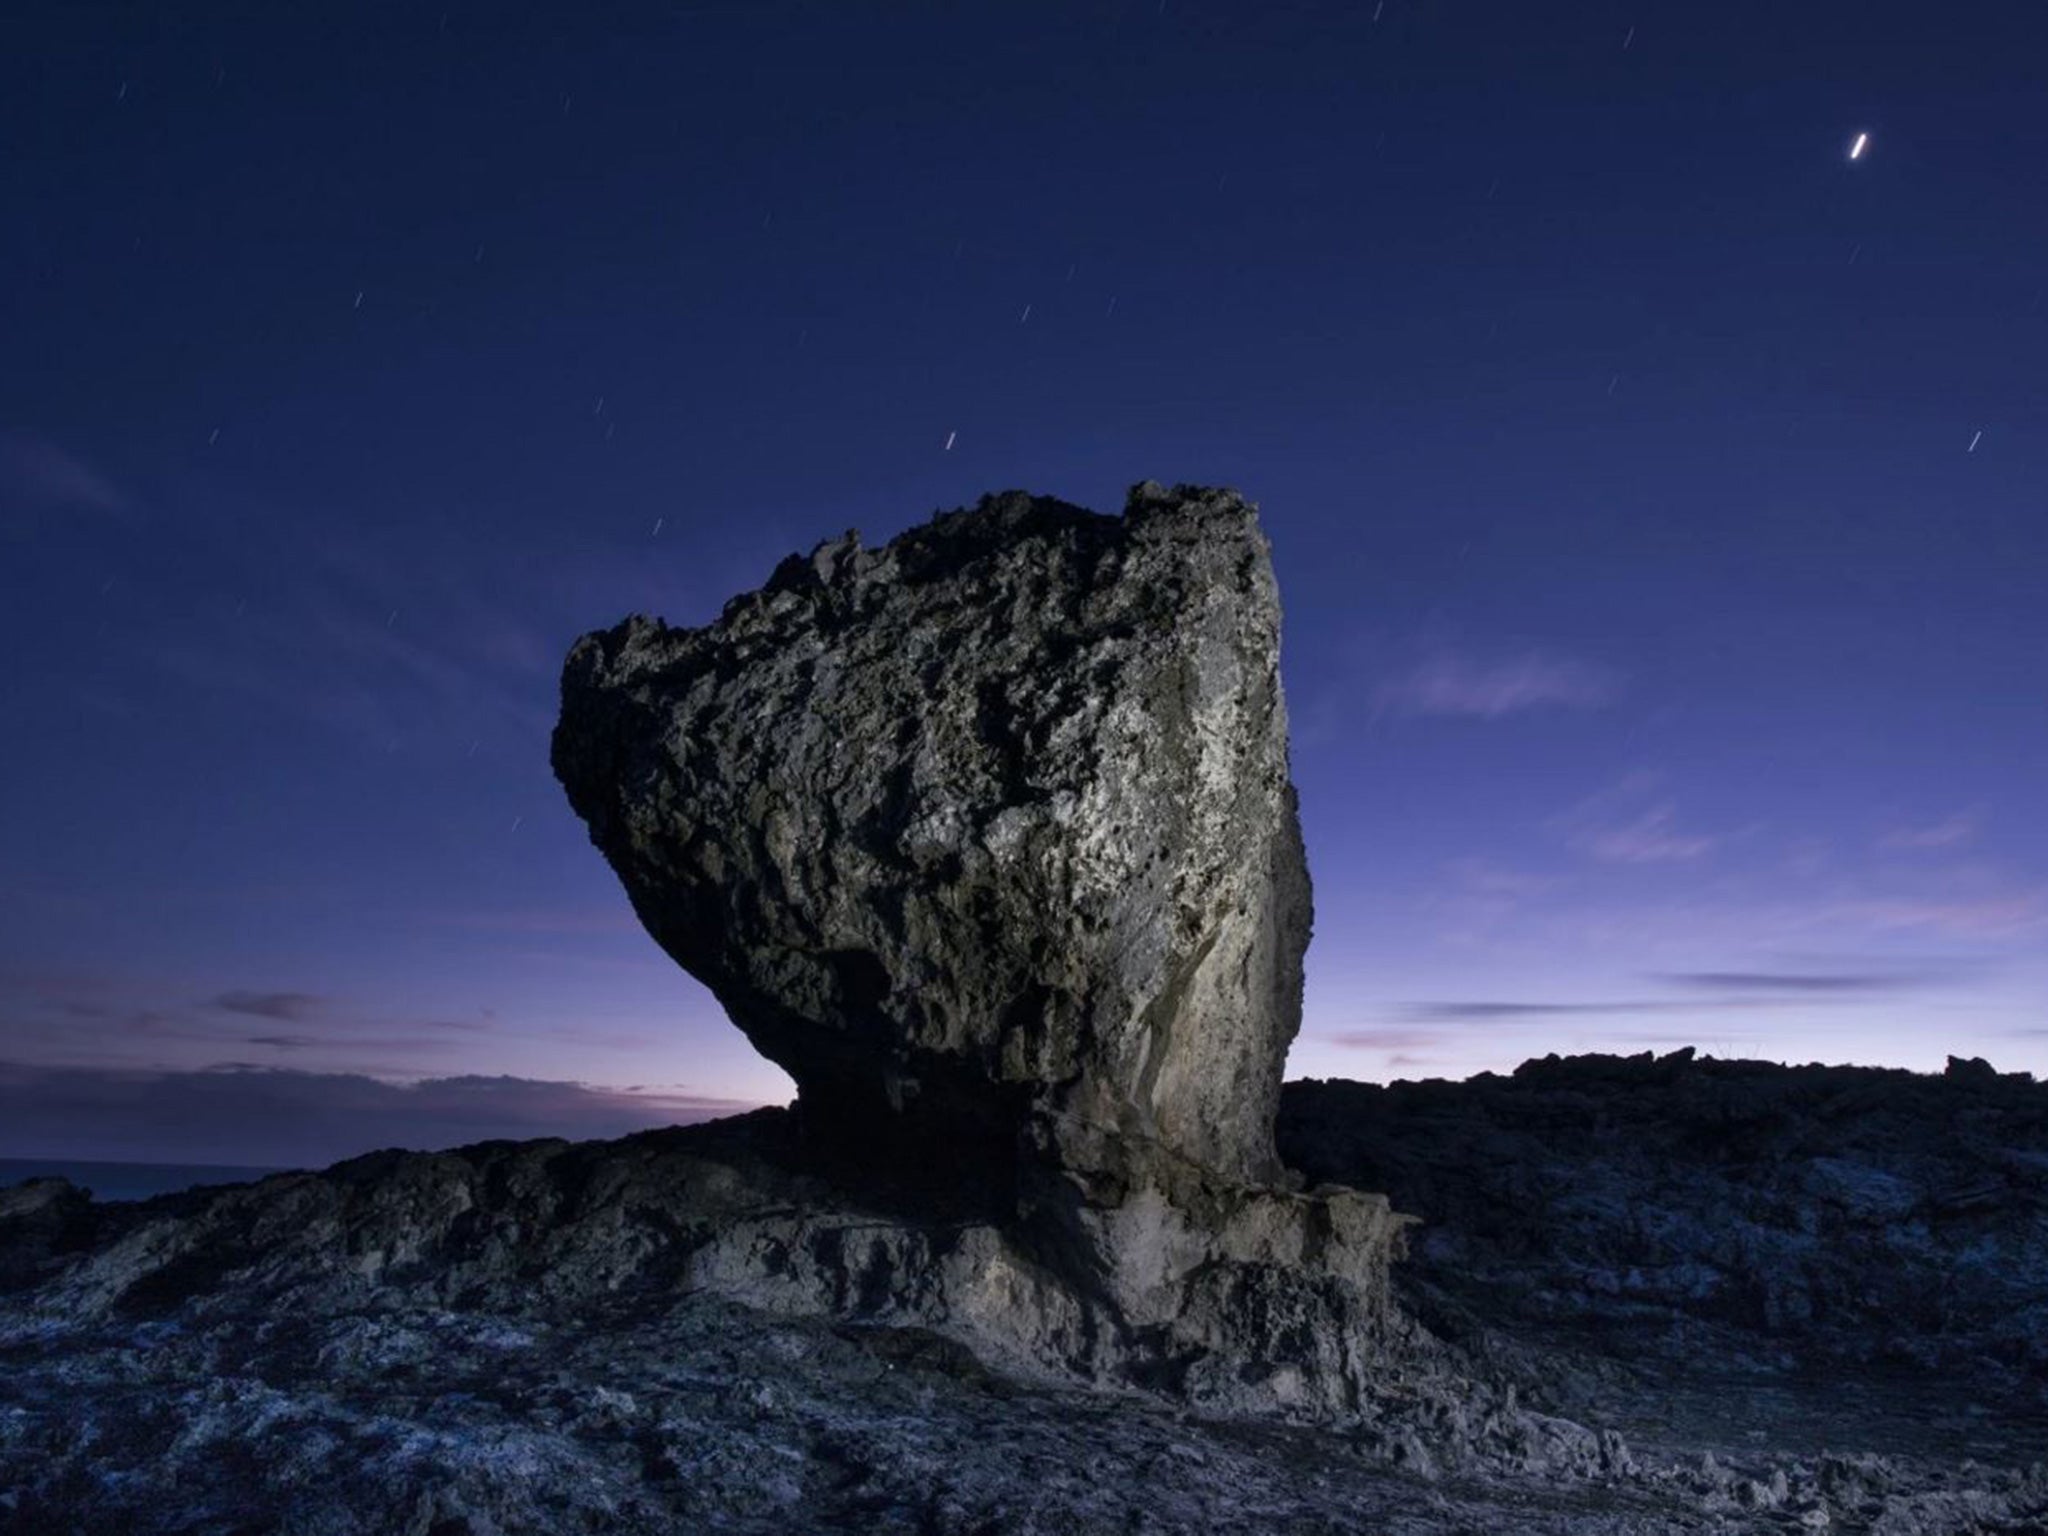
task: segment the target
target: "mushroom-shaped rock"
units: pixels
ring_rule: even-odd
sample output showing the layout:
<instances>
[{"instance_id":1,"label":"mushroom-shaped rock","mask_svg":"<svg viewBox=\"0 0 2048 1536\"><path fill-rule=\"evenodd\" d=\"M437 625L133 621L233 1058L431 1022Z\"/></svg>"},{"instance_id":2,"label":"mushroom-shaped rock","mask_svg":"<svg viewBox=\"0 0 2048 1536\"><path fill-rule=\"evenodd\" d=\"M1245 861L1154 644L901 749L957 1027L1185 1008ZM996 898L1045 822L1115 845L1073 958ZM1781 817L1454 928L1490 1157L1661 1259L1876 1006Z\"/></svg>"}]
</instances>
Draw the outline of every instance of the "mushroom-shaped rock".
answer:
<instances>
[{"instance_id":1,"label":"mushroom-shaped rock","mask_svg":"<svg viewBox=\"0 0 2048 1536\"><path fill-rule=\"evenodd\" d=\"M847 1147L919 1147L949 1158L984 1152L1132 1185L1170 1164L1248 1185L1278 1180L1272 1131L1285 1052L1297 1029L1310 904L1278 670L1280 611L1268 548L1251 505L1230 491L1145 484L1118 518L1014 491L938 517L871 551L851 533L781 565L761 590L732 600L714 623L690 630L639 617L581 639L567 658L554 771L656 942L709 987L756 1047L791 1073L807 1125Z\"/></svg>"}]
</instances>

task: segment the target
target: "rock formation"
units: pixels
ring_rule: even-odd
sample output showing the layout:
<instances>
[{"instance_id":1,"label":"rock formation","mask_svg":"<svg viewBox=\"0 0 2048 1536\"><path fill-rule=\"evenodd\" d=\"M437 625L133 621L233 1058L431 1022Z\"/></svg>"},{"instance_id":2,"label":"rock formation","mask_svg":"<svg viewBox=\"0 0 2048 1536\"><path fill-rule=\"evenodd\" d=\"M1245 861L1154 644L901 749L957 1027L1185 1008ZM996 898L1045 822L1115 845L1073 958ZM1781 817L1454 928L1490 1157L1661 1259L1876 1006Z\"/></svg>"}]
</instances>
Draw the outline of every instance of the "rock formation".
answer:
<instances>
[{"instance_id":1,"label":"rock formation","mask_svg":"<svg viewBox=\"0 0 2048 1536\"><path fill-rule=\"evenodd\" d=\"M579 641L566 663L555 770L652 935L798 1083L800 1124L816 1165L900 1184L942 1169L997 1248L933 1277L941 1311L983 1343L1218 1400L1334 1411L1357 1405L1389 1336L1385 1277L1403 1225L1379 1195L1288 1190L1272 1145L1281 1071L1298 1019L1310 905L1278 672L1280 605L1253 507L1231 492L1145 483L1119 519L1020 492L990 497L867 551L852 534L782 563L767 584L694 631L639 617Z\"/></svg>"},{"instance_id":2,"label":"rock formation","mask_svg":"<svg viewBox=\"0 0 2048 1536\"><path fill-rule=\"evenodd\" d=\"M1017 492L990 497L867 551L854 533L783 562L768 583L698 630L637 618L579 641L566 664L555 770L656 941L712 990L759 1050L791 1073L811 1128L856 1150L892 1145L1016 1155L1111 1179L1145 1183L1162 1157L1250 1185L1276 1181L1272 1129L1284 1056L1297 1026L1310 908L1277 667L1280 613L1267 547L1250 506L1231 493L1141 484L1121 519Z\"/></svg>"}]
</instances>

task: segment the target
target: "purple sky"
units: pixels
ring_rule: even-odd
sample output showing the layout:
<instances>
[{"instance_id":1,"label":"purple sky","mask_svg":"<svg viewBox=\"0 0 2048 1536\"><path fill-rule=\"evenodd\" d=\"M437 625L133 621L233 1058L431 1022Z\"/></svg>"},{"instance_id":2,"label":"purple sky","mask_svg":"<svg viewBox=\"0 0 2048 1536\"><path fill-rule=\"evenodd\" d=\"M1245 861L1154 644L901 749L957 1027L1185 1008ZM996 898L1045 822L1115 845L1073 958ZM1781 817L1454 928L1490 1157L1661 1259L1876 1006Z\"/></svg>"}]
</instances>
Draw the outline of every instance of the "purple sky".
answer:
<instances>
[{"instance_id":1,"label":"purple sky","mask_svg":"<svg viewBox=\"0 0 2048 1536\"><path fill-rule=\"evenodd\" d=\"M1287 604L1286 673L1318 914L1295 1075L1459 1075L1554 1050L1659 1048L1938 1067L1950 1051L2048 1074L2048 264L2046 10L2036 4L1627 6L1138 4L618 7L604 29L574 7L180 7L46 4L0 20L0 635L13 662L0 677L0 1155L288 1162L497 1134L601 1134L785 1097L787 1084L644 936L546 768L557 666L573 637L637 609L699 623L788 554L854 525L873 541L988 490L1018 485L1112 511L1138 478L1233 484L1262 504Z\"/></svg>"}]
</instances>

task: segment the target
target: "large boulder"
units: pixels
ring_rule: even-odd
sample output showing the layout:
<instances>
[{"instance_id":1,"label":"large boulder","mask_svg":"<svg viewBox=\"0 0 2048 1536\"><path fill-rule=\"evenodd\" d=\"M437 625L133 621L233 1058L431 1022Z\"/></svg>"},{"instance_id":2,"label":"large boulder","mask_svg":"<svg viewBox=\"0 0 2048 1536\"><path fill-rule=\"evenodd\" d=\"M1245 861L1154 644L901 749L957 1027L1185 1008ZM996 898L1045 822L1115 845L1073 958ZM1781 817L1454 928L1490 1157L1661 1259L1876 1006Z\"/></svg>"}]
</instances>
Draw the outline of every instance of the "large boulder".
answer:
<instances>
[{"instance_id":1,"label":"large boulder","mask_svg":"<svg viewBox=\"0 0 2048 1536\"><path fill-rule=\"evenodd\" d=\"M656 942L711 990L760 1051L791 1073L810 1134L856 1151L946 1148L945 1156L1083 1178L1096 1204L1188 1175L1251 1186L1280 1180L1272 1134L1284 1058L1297 1026L1311 907L1277 666L1281 614L1267 546L1251 506L1231 491L1137 486L1121 518L1014 491L941 516L871 551L853 533L782 562L766 585L694 630L638 616L578 641L566 663L552 763Z\"/></svg>"}]
</instances>

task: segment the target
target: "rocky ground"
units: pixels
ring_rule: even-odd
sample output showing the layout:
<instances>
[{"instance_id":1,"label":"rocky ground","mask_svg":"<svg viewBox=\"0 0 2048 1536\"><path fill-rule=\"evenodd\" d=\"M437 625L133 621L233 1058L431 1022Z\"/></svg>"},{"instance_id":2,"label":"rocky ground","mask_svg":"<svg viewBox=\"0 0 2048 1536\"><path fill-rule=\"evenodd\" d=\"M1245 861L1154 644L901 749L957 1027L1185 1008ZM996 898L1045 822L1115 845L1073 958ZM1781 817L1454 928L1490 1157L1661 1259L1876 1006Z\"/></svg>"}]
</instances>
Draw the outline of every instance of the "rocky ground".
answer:
<instances>
[{"instance_id":1,"label":"rocky ground","mask_svg":"<svg viewBox=\"0 0 2048 1536\"><path fill-rule=\"evenodd\" d=\"M931 1306L920 1276L951 1263L987 1263L976 1212L892 1209L884 1192L849 1193L794 1168L780 1113L610 1143L489 1144L450 1155L387 1155L234 1189L102 1207L53 1182L0 1193L0 1531L406 1533L418 1536L570 1531L1337 1532L1870 1530L1890 1533L2048 1531L2048 1373L2039 1350L2048 1088L1961 1067L1948 1076L1586 1057L1463 1084L1290 1085L1279 1124L1283 1150L1315 1177L1355 1176L1423 1217L1398 1284L1432 1332L1380 1341L1387 1379L1348 1415L1200 1412L1172 1389L1139 1390L991 1348L989 1333Z\"/></svg>"},{"instance_id":2,"label":"rocky ground","mask_svg":"<svg viewBox=\"0 0 2048 1536\"><path fill-rule=\"evenodd\" d=\"M1849 1372L1876 1382L1967 1380L1977 1401L1998 1402L2001 1420L2048 1411L2048 1086L1958 1060L1941 1077L1878 1069L1703 1060L1684 1050L1663 1056L1550 1058L1526 1063L1512 1075L1377 1085L1312 1081L1290 1084L1279 1127L1283 1152L1310 1177L1387 1191L1398 1209L1423 1216L1400 1281L1412 1306L1455 1335L1471 1320L1666 1369L1711 1360L1719 1372L1788 1378Z\"/></svg>"}]
</instances>

